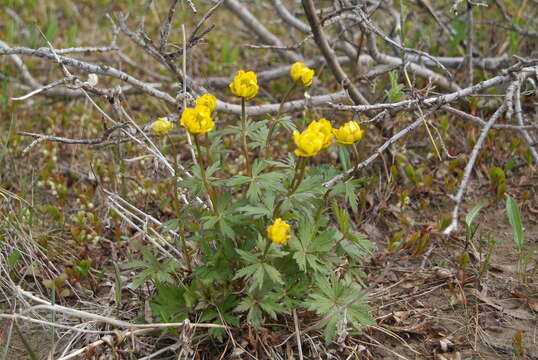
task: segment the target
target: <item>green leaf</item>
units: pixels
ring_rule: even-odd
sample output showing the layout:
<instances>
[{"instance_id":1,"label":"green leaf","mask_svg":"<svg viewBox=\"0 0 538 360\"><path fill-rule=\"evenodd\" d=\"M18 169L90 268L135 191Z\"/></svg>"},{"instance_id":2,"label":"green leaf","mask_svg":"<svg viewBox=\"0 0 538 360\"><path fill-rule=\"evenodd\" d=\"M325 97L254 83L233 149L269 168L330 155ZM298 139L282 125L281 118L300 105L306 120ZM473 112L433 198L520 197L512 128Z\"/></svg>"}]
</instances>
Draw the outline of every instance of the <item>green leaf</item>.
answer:
<instances>
[{"instance_id":1,"label":"green leaf","mask_svg":"<svg viewBox=\"0 0 538 360\"><path fill-rule=\"evenodd\" d=\"M471 226L472 222L475 217L486 204L482 202L476 205L470 210L466 216L465 221L466 225L469 227Z\"/></svg>"},{"instance_id":2,"label":"green leaf","mask_svg":"<svg viewBox=\"0 0 538 360\"><path fill-rule=\"evenodd\" d=\"M300 270L305 271L306 269L306 252L303 247L302 244L297 237L293 236L289 240L288 244L293 253L293 258L296 262L300 269Z\"/></svg>"},{"instance_id":3,"label":"green leaf","mask_svg":"<svg viewBox=\"0 0 538 360\"><path fill-rule=\"evenodd\" d=\"M258 263L259 261L257 256L249 252L239 249L235 249L236 251L240 256L243 260L249 263Z\"/></svg>"},{"instance_id":4,"label":"green leaf","mask_svg":"<svg viewBox=\"0 0 538 360\"><path fill-rule=\"evenodd\" d=\"M259 267L258 264L255 264L239 269L236 273L233 279L235 279L234 280L242 277L246 277L248 278L252 277Z\"/></svg>"},{"instance_id":5,"label":"green leaf","mask_svg":"<svg viewBox=\"0 0 538 360\"><path fill-rule=\"evenodd\" d=\"M317 276L315 280L316 287L303 305L308 309L314 311L320 316L326 316L332 313L331 317L324 326L324 333L326 342L329 343L334 340L337 325L340 321L344 321L351 325L356 329L360 331L362 326L370 325L375 323L368 314L369 308L364 305L366 302L366 293L359 287L354 279L350 276L346 275L342 280L336 276L331 276L327 278L323 276ZM341 312L334 314L334 310L342 310Z\"/></svg>"},{"instance_id":6,"label":"green leaf","mask_svg":"<svg viewBox=\"0 0 538 360\"><path fill-rule=\"evenodd\" d=\"M514 242L517 249L520 253L523 250L524 238L520 212L516 201L510 197L507 197L506 204L506 209L508 218L512 228Z\"/></svg>"},{"instance_id":7,"label":"green leaf","mask_svg":"<svg viewBox=\"0 0 538 360\"><path fill-rule=\"evenodd\" d=\"M276 268L271 265L264 263L266 264L263 264L264 269L270 279L274 282L281 284L283 284L283 282L282 277L280 273Z\"/></svg>"},{"instance_id":8,"label":"green leaf","mask_svg":"<svg viewBox=\"0 0 538 360\"><path fill-rule=\"evenodd\" d=\"M390 72L389 73L389 78L391 87L389 91L386 91L388 102L396 102L400 101L404 99L405 95L402 91L404 87L404 85L398 83L398 72L396 71L392 71Z\"/></svg>"},{"instance_id":9,"label":"green leaf","mask_svg":"<svg viewBox=\"0 0 538 360\"><path fill-rule=\"evenodd\" d=\"M12 267L15 266L21 257L21 253L17 250L13 250L8 256L7 260L8 266Z\"/></svg>"},{"instance_id":10,"label":"green leaf","mask_svg":"<svg viewBox=\"0 0 538 360\"><path fill-rule=\"evenodd\" d=\"M236 186L241 185L247 183L251 181L251 178L247 176L240 175L236 175L226 181L227 185L230 186Z\"/></svg>"},{"instance_id":11,"label":"green leaf","mask_svg":"<svg viewBox=\"0 0 538 360\"><path fill-rule=\"evenodd\" d=\"M153 313L156 314L160 321L165 322L180 322L187 318L187 308L184 299L185 288L174 285L164 285L156 284L157 291L157 295L151 300L150 305Z\"/></svg>"},{"instance_id":12,"label":"green leaf","mask_svg":"<svg viewBox=\"0 0 538 360\"><path fill-rule=\"evenodd\" d=\"M260 307L274 319L276 319L279 312L280 313L286 313L286 309L282 305L277 302L278 300L279 295L274 293L271 293L266 296L263 297L259 302Z\"/></svg>"},{"instance_id":13,"label":"green leaf","mask_svg":"<svg viewBox=\"0 0 538 360\"><path fill-rule=\"evenodd\" d=\"M338 146L338 150L339 160L343 170L346 171L351 167L351 163L350 156L349 152L346 146Z\"/></svg>"}]
</instances>

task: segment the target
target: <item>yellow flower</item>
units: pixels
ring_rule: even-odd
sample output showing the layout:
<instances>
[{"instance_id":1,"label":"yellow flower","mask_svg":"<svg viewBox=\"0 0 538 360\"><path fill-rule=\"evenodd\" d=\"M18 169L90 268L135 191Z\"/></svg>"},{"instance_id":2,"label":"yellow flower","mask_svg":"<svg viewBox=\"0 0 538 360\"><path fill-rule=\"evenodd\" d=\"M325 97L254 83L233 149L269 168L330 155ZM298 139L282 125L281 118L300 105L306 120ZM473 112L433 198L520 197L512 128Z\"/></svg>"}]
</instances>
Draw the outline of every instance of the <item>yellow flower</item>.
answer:
<instances>
[{"instance_id":1,"label":"yellow flower","mask_svg":"<svg viewBox=\"0 0 538 360\"><path fill-rule=\"evenodd\" d=\"M169 121L165 118L158 118L151 126L151 128L154 134L158 136L163 136L173 129L174 126L172 122Z\"/></svg>"},{"instance_id":2,"label":"yellow flower","mask_svg":"<svg viewBox=\"0 0 538 360\"><path fill-rule=\"evenodd\" d=\"M203 105L209 108L211 113L214 111L217 105L217 101L216 97L210 94L205 94L200 97L196 99L196 105Z\"/></svg>"},{"instance_id":3,"label":"yellow flower","mask_svg":"<svg viewBox=\"0 0 538 360\"><path fill-rule=\"evenodd\" d=\"M255 73L251 71L247 72L239 70L233 81L229 86L232 92L236 96L241 97L249 100L255 97L259 89L257 82L257 77Z\"/></svg>"},{"instance_id":4,"label":"yellow flower","mask_svg":"<svg viewBox=\"0 0 538 360\"><path fill-rule=\"evenodd\" d=\"M330 146L334 135L334 130L330 122L326 118L322 118L316 121L312 121L308 127L309 130L320 132L323 136L323 149L324 149Z\"/></svg>"},{"instance_id":5,"label":"yellow flower","mask_svg":"<svg viewBox=\"0 0 538 360\"><path fill-rule=\"evenodd\" d=\"M267 228L268 238L273 242L279 244L286 244L290 237L289 233L291 228L289 224L288 224L280 218L278 218Z\"/></svg>"},{"instance_id":6,"label":"yellow flower","mask_svg":"<svg viewBox=\"0 0 538 360\"><path fill-rule=\"evenodd\" d=\"M337 145L346 146L344 145L349 145L353 144L361 139L364 131L361 129L357 122L353 121L349 121L343 126L338 129L333 130L336 137L336 141Z\"/></svg>"},{"instance_id":7,"label":"yellow flower","mask_svg":"<svg viewBox=\"0 0 538 360\"><path fill-rule=\"evenodd\" d=\"M311 85L313 81L314 70L307 67L301 62L297 62L292 65L290 72L291 77L294 81L302 83L302 85L307 87Z\"/></svg>"},{"instance_id":8,"label":"yellow flower","mask_svg":"<svg viewBox=\"0 0 538 360\"><path fill-rule=\"evenodd\" d=\"M197 104L195 108L187 108L183 111L180 122L181 125L187 128L188 131L193 134L202 133L206 133L212 130L215 125L211 118L211 113L210 109L206 106Z\"/></svg>"},{"instance_id":9,"label":"yellow flower","mask_svg":"<svg viewBox=\"0 0 538 360\"><path fill-rule=\"evenodd\" d=\"M301 133L294 131L294 141L297 147L294 153L298 156L309 157L314 156L323 148L324 142L324 136L321 132L314 130L310 129L306 129Z\"/></svg>"}]
</instances>

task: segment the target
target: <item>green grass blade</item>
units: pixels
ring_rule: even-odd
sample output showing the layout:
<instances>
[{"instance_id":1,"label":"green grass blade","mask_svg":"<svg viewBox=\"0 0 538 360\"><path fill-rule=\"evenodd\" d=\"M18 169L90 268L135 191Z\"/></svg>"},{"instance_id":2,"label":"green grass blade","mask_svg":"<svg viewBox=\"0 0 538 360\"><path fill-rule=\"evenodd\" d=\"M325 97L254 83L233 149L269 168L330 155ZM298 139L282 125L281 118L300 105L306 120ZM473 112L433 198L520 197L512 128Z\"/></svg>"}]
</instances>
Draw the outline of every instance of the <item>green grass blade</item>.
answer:
<instances>
[{"instance_id":1,"label":"green grass blade","mask_svg":"<svg viewBox=\"0 0 538 360\"><path fill-rule=\"evenodd\" d=\"M466 216L465 221L467 227L470 227L474 218L486 204L481 202L476 205L470 210Z\"/></svg>"},{"instance_id":2,"label":"green grass blade","mask_svg":"<svg viewBox=\"0 0 538 360\"><path fill-rule=\"evenodd\" d=\"M516 248L520 253L523 249L523 244L524 240L523 233L523 229L521 221L521 217L519 209L516 201L510 197L507 197L506 206L507 215L512 228L514 241Z\"/></svg>"}]
</instances>

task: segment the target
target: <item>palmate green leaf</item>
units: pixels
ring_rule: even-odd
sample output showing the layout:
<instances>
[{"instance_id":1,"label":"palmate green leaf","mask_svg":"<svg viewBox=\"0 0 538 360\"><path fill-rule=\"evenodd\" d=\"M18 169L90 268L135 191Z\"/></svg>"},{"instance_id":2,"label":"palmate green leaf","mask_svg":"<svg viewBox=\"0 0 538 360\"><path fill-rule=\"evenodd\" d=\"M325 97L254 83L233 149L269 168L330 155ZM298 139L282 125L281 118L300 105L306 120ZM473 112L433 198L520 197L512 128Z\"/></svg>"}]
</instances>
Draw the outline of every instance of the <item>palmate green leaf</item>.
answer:
<instances>
[{"instance_id":1,"label":"palmate green leaf","mask_svg":"<svg viewBox=\"0 0 538 360\"><path fill-rule=\"evenodd\" d=\"M251 288L252 289L256 288L261 289L263 286L265 274L264 264L263 263L259 263L254 266L257 266L256 270L252 277L251 276L252 281Z\"/></svg>"},{"instance_id":2,"label":"palmate green leaf","mask_svg":"<svg viewBox=\"0 0 538 360\"><path fill-rule=\"evenodd\" d=\"M248 311L247 316L247 322L253 326L257 327L263 324L263 311L276 320L278 314L287 314L288 312L286 308L280 302L281 294L274 291L259 291L254 295L249 295L244 298L234 310L234 312L243 312Z\"/></svg>"},{"instance_id":3,"label":"palmate green leaf","mask_svg":"<svg viewBox=\"0 0 538 360\"><path fill-rule=\"evenodd\" d=\"M152 298L150 305L153 313L159 317L159 322L179 322L184 320L188 315L187 307L184 298L185 288L174 285L166 285L156 284L157 291L157 295Z\"/></svg>"},{"instance_id":4,"label":"palmate green leaf","mask_svg":"<svg viewBox=\"0 0 538 360\"><path fill-rule=\"evenodd\" d=\"M345 198L346 202L350 205L354 213L358 213L358 198L356 194L357 185L357 181L355 180L350 180L345 182L344 187L345 185Z\"/></svg>"},{"instance_id":5,"label":"palmate green leaf","mask_svg":"<svg viewBox=\"0 0 538 360\"><path fill-rule=\"evenodd\" d=\"M252 149L259 148L263 148L265 147L265 143L268 135L269 130L267 126L263 122L263 126L260 126L256 129L249 133L249 137L250 141L249 147L254 148Z\"/></svg>"},{"instance_id":6,"label":"palmate green leaf","mask_svg":"<svg viewBox=\"0 0 538 360\"><path fill-rule=\"evenodd\" d=\"M308 250L314 252L327 252L332 249L335 243L337 238L337 234L336 230L332 229L328 229L318 234L315 238L311 243L311 245Z\"/></svg>"},{"instance_id":7,"label":"palmate green leaf","mask_svg":"<svg viewBox=\"0 0 538 360\"><path fill-rule=\"evenodd\" d=\"M391 87L389 91L386 91L387 98L388 102L396 102L400 101L405 98L405 94L401 91L404 87L404 85L398 83L398 72L394 71L393 71L389 73L389 78Z\"/></svg>"},{"instance_id":8,"label":"palmate green leaf","mask_svg":"<svg viewBox=\"0 0 538 360\"><path fill-rule=\"evenodd\" d=\"M235 280L236 279L243 277L251 278L258 269L259 268L259 264L254 264L243 268L239 269L236 273L233 279Z\"/></svg>"},{"instance_id":9,"label":"palmate green leaf","mask_svg":"<svg viewBox=\"0 0 538 360\"><path fill-rule=\"evenodd\" d=\"M273 266L263 260L266 259L280 258L288 254L288 253L279 249L271 243L266 245L261 234L258 238L258 242L259 250L264 252L265 255L263 259L260 259L258 254L254 254L250 252L239 249L235 249L240 258L251 265L249 265L239 270L234 277L234 279L244 277L250 281L250 290L260 289L263 287L266 277L274 283L277 284L283 284L282 274ZM264 248L269 245L269 249Z\"/></svg>"},{"instance_id":10,"label":"palmate green leaf","mask_svg":"<svg viewBox=\"0 0 538 360\"><path fill-rule=\"evenodd\" d=\"M257 300L251 297L245 297L239 304L234 311L237 312L241 312L248 311L247 316L247 322L253 326L257 327L261 325L263 321L262 310L258 304Z\"/></svg>"},{"instance_id":11,"label":"palmate green leaf","mask_svg":"<svg viewBox=\"0 0 538 360\"><path fill-rule=\"evenodd\" d=\"M293 236L289 239L288 245L293 253L293 258L296 262L299 267L301 271L306 271L306 254L303 247L301 242L299 241L297 237Z\"/></svg>"},{"instance_id":12,"label":"palmate green leaf","mask_svg":"<svg viewBox=\"0 0 538 360\"><path fill-rule=\"evenodd\" d=\"M232 178L224 180L225 184L229 186L237 186L242 185L251 181L251 178L247 176L241 175L236 175L232 177Z\"/></svg>"},{"instance_id":13,"label":"palmate green leaf","mask_svg":"<svg viewBox=\"0 0 538 360\"><path fill-rule=\"evenodd\" d=\"M335 199L332 203L332 206L333 212L336 216L339 227L341 233L345 234L349 232L350 217L346 211L339 207L337 202Z\"/></svg>"},{"instance_id":14,"label":"palmate green leaf","mask_svg":"<svg viewBox=\"0 0 538 360\"><path fill-rule=\"evenodd\" d=\"M267 251L266 257L269 259L276 259L281 258L289 254L287 253L289 252L282 250L282 246L275 244L271 242L271 243L268 244L269 248Z\"/></svg>"},{"instance_id":15,"label":"palmate green leaf","mask_svg":"<svg viewBox=\"0 0 538 360\"><path fill-rule=\"evenodd\" d=\"M280 273L276 268L271 265L265 263L263 265L265 272L272 281L276 283L283 284L283 282L282 277Z\"/></svg>"},{"instance_id":16,"label":"palmate green leaf","mask_svg":"<svg viewBox=\"0 0 538 360\"><path fill-rule=\"evenodd\" d=\"M192 177L188 177L178 182L179 186L187 188L191 193L195 195L199 195L204 194L206 190L203 184L200 168L198 164L194 164L191 169L193 175ZM212 176L215 172L221 168L221 164L218 162L214 162L210 167L206 169L206 175L209 183L215 185L220 186L223 182L218 180L217 178Z\"/></svg>"},{"instance_id":17,"label":"palmate green leaf","mask_svg":"<svg viewBox=\"0 0 538 360\"><path fill-rule=\"evenodd\" d=\"M272 292L264 296L260 299L259 302L260 307L274 319L276 319L279 313L288 313L285 307L281 304L279 302L280 295L276 293Z\"/></svg>"},{"instance_id":18,"label":"palmate green leaf","mask_svg":"<svg viewBox=\"0 0 538 360\"><path fill-rule=\"evenodd\" d=\"M302 271L307 271L307 265L316 272L325 274L330 271L331 257L328 253L335 245L337 232L333 229L328 229L316 235L316 229L307 221L302 221L299 226L298 234L290 239L289 246L293 253L293 258Z\"/></svg>"},{"instance_id":19,"label":"palmate green leaf","mask_svg":"<svg viewBox=\"0 0 538 360\"><path fill-rule=\"evenodd\" d=\"M255 263L239 270L233 278L236 279L243 277L250 281L250 291L254 291L257 289L261 289L264 283L265 276L266 272L263 263Z\"/></svg>"},{"instance_id":20,"label":"palmate green leaf","mask_svg":"<svg viewBox=\"0 0 538 360\"><path fill-rule=\"evenodd\" d=\"M319 257L313 254L307 254L306 256L306 260L309 266L315 271L319 273L327 274L331 271L330 262Z\"/></svg>"},{"instance_id":21,"label":"palmate green leaf","mask_svg":"<svg viewBox=\"0 0 538 360\"><path fill-rule=\"evenodd\" d=\"M369 308L363 304L366 302L366 294L349 275L341 279L335 276L328 278L321 276L317 276L315 283L317 287L310 295L304 304L307 309L314 311L320 316L325 316L333 314L324 327L325 342L329 343L334 340L338 323L344 319L356 329L360 331L361 327L376 324L368 314ZM332 313L336 310L343 310L338 313Z\"/></svg>"},{"instance_id":22,"label":"palmate green leaf","mask_svg":"<svg viewBox=\"0 0 538 360\"><path fill-rule=\"evenodd\" d=\"M291 153L288 153L288 157L285 159L281 161L265 160L265 162L274 167L289 171L289 176L287 176L291 179L293 177L293 173L296 166L296 156Z\"/></svg>"},{"instance_id":23,"label":"palmate green leaf","mask_svg":"<svg viewBox=\"0 0 538 360\"><path fill-rule=\"evenodd\" d=\"M278 124L287 130L291 133L293 133L293 131L298 130L294 118L289 116L284 116L278 119L277 120Z\"/></svg>"},{"instance_id":24,"label":"palmate green leaf","mask_svg":"<svg viewBox=\"0 0 538 360\"><path fill-rule=\"evenodd\" d=\"M132 289L136 289L143 285L147 279L151 277L151 271L147 270L144 270L136 275L132 283L131 282L131 287Z\"/></svg>"},{"instance_id":25,"label":"palmate green leaf","mask_svg":"<svg viewBox=\"0 0 538 360\"><path fill-rule=\"evenodd\" d=\"M240 126L236 125L229 125L219 129L221 136L234 135L238 136L240 135L242 131Z\"/></svg>"},{"instance_id":26,"label":"palmate green leaf","mask_svg":"<svg viewBox=\"0 0 538 360\"><path fill-rule=\"evenodd\" d=\"M258 263L259 261L258 256L250 252L239 249L235 249L241 258L242 259L248 263Z\"/></svg>"},{"instance_id":27,"label":"palmate green leaf","mask_svg":"<svg viewBox=\"0 0 538 360\"><path fill-rule=\"evenodd\" d=\"M229 295L225 297L224 301L215 304L216 309L206 309L202 314L199 320L200 322L216 324L223 325L235 326L239 326L239 319L230 312L237 306L237 301L236 297L232 295ZM208 332L211 336L221 341L222 341L226 333L225 329L217 328L211 328Z\"/></svg>"},{"instance_id":28,"label":"palmate green leaf","mask_svg":"<svg viewBox=\"0 0 538 360\"><path fill-rule=\"evenodd\" d=\"M263 161L256 161L253 166L253 170L249 188L247 192L247 198L252 201L258 201L262 196L262 191L272 190L279 192L284 193L286 190L282 184L282 180L285 174L279 172L275 172L275 171L263 174L261 172L269 165Z\"/></svg>"},{"instance_id":29,"label":"palmate green leaf","mask_svg":"<svg viewBox=\"0 0 538 360\"><path fill-rule=\"evenodd\" d=\"M235 232L226 219L228 218L223 218L218 221L218 223L220 232L229 238L233 238L235 236Z\"/></svg>"},{"instance_id":30,"label":"palmate green leaf","mask_svg":"<svg viewBox=\"0 0 538 360\"><path fill-rule=\"evenodd\" d=\"M524 240L523 229L520 212L516 201L512 197L507 197L506 204L506 209L508 218L512 228L513 233L513 237L516 248L519 252L523 251Z\"/></svg>"}]
</instances>

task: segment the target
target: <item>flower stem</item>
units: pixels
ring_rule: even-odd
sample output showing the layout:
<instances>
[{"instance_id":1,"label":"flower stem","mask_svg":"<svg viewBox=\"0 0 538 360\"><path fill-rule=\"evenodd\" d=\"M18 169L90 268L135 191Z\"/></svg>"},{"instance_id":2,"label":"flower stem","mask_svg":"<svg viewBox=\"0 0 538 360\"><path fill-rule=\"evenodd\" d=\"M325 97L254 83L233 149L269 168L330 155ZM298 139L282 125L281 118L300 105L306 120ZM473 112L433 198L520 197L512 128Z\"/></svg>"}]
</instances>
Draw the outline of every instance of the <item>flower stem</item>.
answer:
<instances>
[{"instance_id":1,"label":"flower stem","mask_svg":"<svg viewBox=\"0 0 538 360\"><path fill-rule=\"evenodd\" d=\"M288 197L292 195L297 189L301 183L304 177L306 166L307 160L306 162L306 157L301 157L299 160L299 173L295 182L295 185L291 187L288 193Z\"/></svg>"},{"instance_id":2,"label":"flower stem","mask_svg":"<svg viewBox=\"0 0 538 360\"><path fill-rule=\"evenodd\" d=\"M281 102L277 114L273 119L269 128L268 134L265 143L265 149L264 153L267 158L269 154L269 152L270 142L275 128L282 113L284 105L288 99L289 97L297 86L297 83L294 83L288 90Z\"/></svg>"},{"instance_id":3,"label":"flower stem","mask_svg":"<svg viewBox=\"0 0 538 360\"><path fill-rule=\"evenodd\" d=\"M251 167L249 155L248 151L247 138L247 125L246 102L244 96L241 99L241 111L242 133L242 149L245 160L246 173L250 178L251 174Z\"/></svg>"},{"instance_id":4,"label":"flower stem","mask_svg":"<svg viewBox=\"0 0 538 360\"><path fill-rule=\"evenodd\" d=\"M349 174L343 181L344 182L345 182L352 178L355 173L357 172L359 164L360 164L359 155L356 143L355 143L350 147L352 148L355 159L355 164L353 170Z\"/></svg>"},{"instance_id":5,"label":"flower stem","mask_svg":"<svg viewBox=\"0 0 538 360\"><path fill-rule=\"evenodd\" d=\"M216 212L218 211L216 205L216 195L213 188L212 188L207 179L205 168L205 162L201 151L199 138L197 133L193 135L193 136L197 152L200 171L203 183L209 198L211 205L212 209Z\"/></svg>"},{"instance_id":6,"label":"flower stem","mask_svg":"<svg viewBox=\"0 0 538 360\"><path fill-rule=\"evenodd\" d=\"M192 271L192 260L191 255L187 246L185 238L183 233L179 234L183 250L184 255L185 254L187 262L187 268L189 272Z\"/></svg>"},{"instance_id":7,"label":"flower stem","mask_svg":"<svg viewBox=\"0 0 538 360\"><path fill-rule=\"evenodd\" d=\"M299 186L302 181L304 177L307 162L305 157L300 157L296 164L294 177L291 184L286 196L288 198L293 195ZM281 199L276 206L273 212L273 219L277 218L279 215L280 208L284 200L285 199Z\"/></svg>"}]
</instances>

